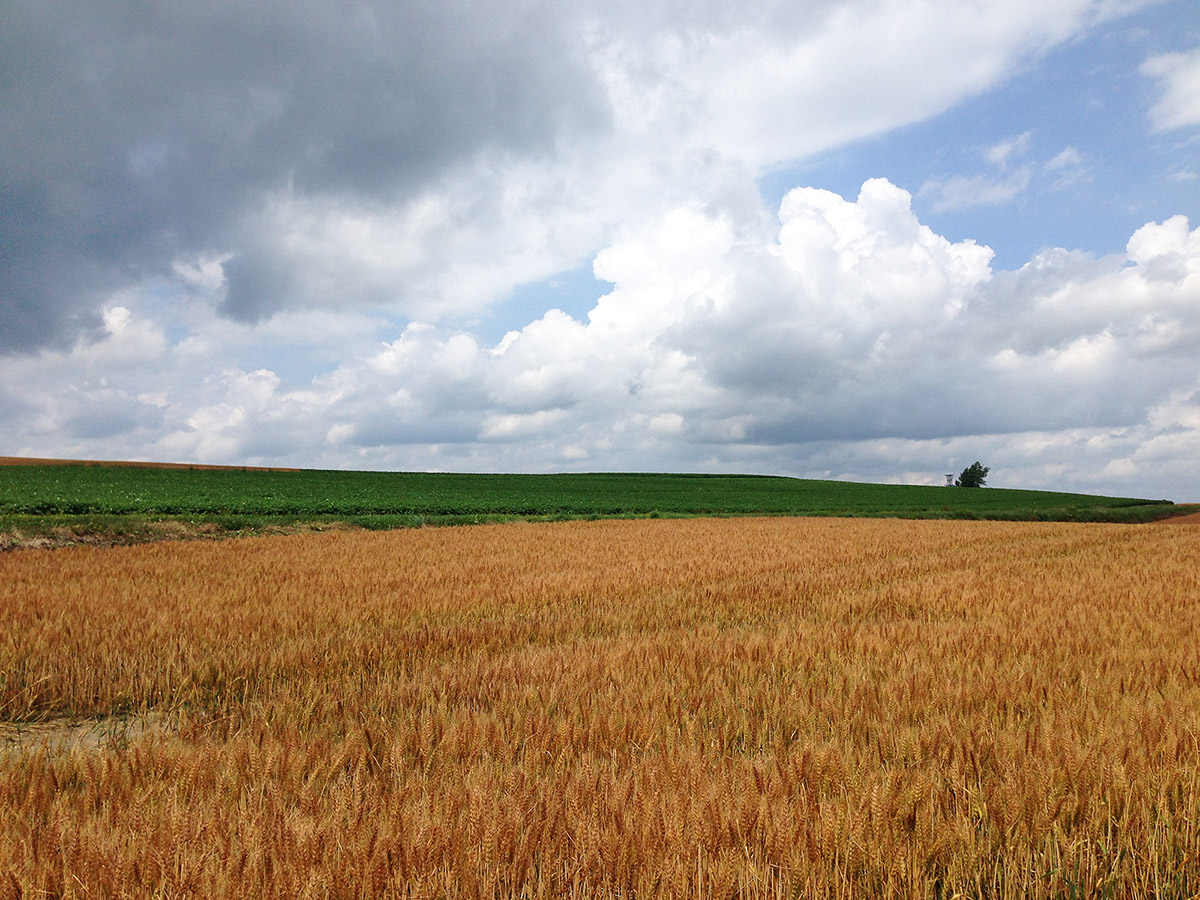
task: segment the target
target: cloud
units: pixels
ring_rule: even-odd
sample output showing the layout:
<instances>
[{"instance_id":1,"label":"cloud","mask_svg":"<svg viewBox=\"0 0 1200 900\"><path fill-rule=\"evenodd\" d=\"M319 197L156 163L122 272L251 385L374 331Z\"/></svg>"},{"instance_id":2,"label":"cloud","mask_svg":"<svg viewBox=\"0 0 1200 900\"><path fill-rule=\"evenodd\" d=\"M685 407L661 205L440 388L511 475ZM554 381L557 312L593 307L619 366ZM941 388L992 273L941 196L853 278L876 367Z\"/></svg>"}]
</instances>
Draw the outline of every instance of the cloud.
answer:
<instances>
[{"instance_id":1,"label":"cloud","mask_svg":"<svg viewBox=\"0 0 1200 900\"><path fill-rule=\"evenodd\" d=\"M960 175L930 178L919 188L918 197L929 200L934 212L953 212L980 207L1005 205L1027 192L1035 183L1049 179L1050 188L1059 190L1091 180L1088 168L1083 156L1077 148L1069 145L1047 161L1041 162L1035 157L1033 133L1027 131L983 149L979 155L995 170L988 174Z\"/></svg>"},{"instance_id":2,"label":"cloud","mask_svg":"<svg viewBox=\"0 0 1200 900\"><path fill-rule=\"evenodd\" d=\"M1067 147L1045 164L1048 171L1055 172L1077 169L1083 165L1083 159L1079 151L1073 147Z\"/></svg>"},{"instance_id":3,"label":"cloud","mask_svg":"<svg viewBox=\"0 0 1200 900\"><path fill-rule=\"evenodd\" d=\"M988 6L942 3L884 2L818 6L790 22L773 22L769 33L741 29L705 37L697 46L668 47L669 59L678 53L680 64L668 66L675 83L699 99L702 120L695 130L705 144L761 167L805 156L937 115L962 99L987 91L1024 60L1050 47L1093 21L1099 7L1079 0L1040 7L1026 1ZM796 27L805 20L820 23L816 29Z\"/></svg>"},{"instance_id":4,"label":"cloud","mask_svg":"<svg viewBox=\"0 0 1200 900\"><path fill-rule=\"evenodd\" d=\"M941 178L931 178L921 186L918 196L931 198L932 209L936 212L958 211L975 207L1001 205L1011 201L1026 190L1032 181L1034 170L1028 160L1032 144L1032 132L1024 132L984 149L979 155L996 170L988 175L957 175Z\"/></svg>"},{"instance_id":5,"label":"cloud","mask_svg":"<svg viewBox=\"0 0 1200 900\"><path fill-rule=\"evenodd\" d=\"M1160 91L1159 98L1149 111L1149 117L1155 131L1166 131L1200 124L1200 47L1186 52L1161 54L1147 59L1141 66L1142 74L1157 81Z\"/></svg>"},{"instance_id":6,"label":"cloud","mask_svg":"<svg viewBox=\"0 0 1200 900\"><path fill-rule=\"evenodd\" d=\"M216 0L159 8L129 1L75 8L16 0L0 33L0 355L0 414L12 453L360 467L535 470L564 468L746 470L885 479L956 470L978 458L1028 485L1182 483L1191 463L1168 455L1195 438L1198 236L1191 223L1164 210L1112 257L1052 248L1013 272L995 270L990 248L942 236L917 219L910 195L885 179L868 179L854 198L805 186L765 209L758 181L795 161L934 117L1000 84L1054 48L1141 5L1123 0L973 4L887 0L670 4L614 0L601 4L374 4L263 10ZM1065 188L1104 170L1090 144L1045 149L1022 122L972 150L973 166L932 177L917 194L939 212L1010 203L1047 186ZM520 286L588 267L609 287L498 323L513 328L501 341L473 331ZM1160 131L1194 124L1194 51L1150 58L1141 69L1160 89L1150 120Z\"/></svg>"},{"instance_id":7,"label":"cloud","mask_svg":"<svg viewBox=\"0 0 1200 900\"><path fill-rule=\"evenodd\" d=\"M218 259L223 272L220 314L250 324L298 309L365 310L449 324L480 313L522 284L573 268L611 241L621 226L693 198L750 209L763 168L935 115L999 83L1021 64L1112 14L1111 4L1074 0L1050 5L1023 0L980 9L949 1L849 0L840 4L755 2L732 11L723 4L611 3L356 4L343 10L304 4L266 9L214 0L162 7L127 1L80 6L18 0L8 5L0 45L6 71L0 120L0 353L69 348L77 338L104 340L101 311L115 290L189 284L179 271Z\"/></svg>"},{"instance_id":8,"label":"cloud","mask_svg":"<svg viewBox=\"0 0 1200 900\"><path fill-rule=\"evenodd\" d=\"M1030 167L1022 167L1004 178L982 175L967 176L957 175L942 179L931 179L921 186L920 195L932 197L932 208L938 212L956 211L983 206L1001 205L1010 202L1026 190L1031 183L1033 172Z\"/></svg>"},{"instance_id":9,"label":"cloud","mask_svg":"<svg viewBox=\"0 0 1200 900\"><path fill-rule=\"evenodd\" d=\"M351 11L300 4L264 10L212 1L153 9L128 1L91 7L19 2L7 8L3 42L6 77L0 151L6 176L0 196L4 257L0 262L4 350L32 346L76 335L107 290L169 269L176 256L224 251L241 259L227 304L228 313L250 318L290 304L289 260L264 259L254 248L255 224L278 197L345 198L348 203L401 204L484 152L534 158L553 152L556 142L606 127L608 113L572 24L550 4L511 4L464 9L438 4L359 4Z\"/></svg>"},{"instance_id":10,"label":"cloud","mask_svg":"<svg viewBox=\"0 0 1200 900\"><path fill-rule=\"evenodd\" d=\"M1077 148L1068 146L1048 161L1045 165L1045 171L1053 178L1052 187L1056 189L1066 188L1090 180L1090 174L1083 156Z\"/></svg>"},{"instance_id":11,"label":"cloud","mask_svg":"<svg viewBox=\"0 0 1200 900\"><path fill-rule=\"evenodd\" d=\"M983 154L985 159L1002 170L1006 169L1010 160L1014 157L1021 158L1027 156L1032 144L1032 133L1028 131L1008 139L986 149Z\"/></svg>"},{"instance_id":12,"label":"cloud","mask_svg":"<svg viewBox=\"0 0 1200 900\"><path fill-rule=\"evenodd\" d=\"M939 480L978 458L994 468L998 484L1089 490L1153 485L1184 491L1193 456L1170 461L1168 453L1200 439L1196 410L1200 372L1200 234L1182 215L1137 229L1123 254L1099 258L1077 251L1047 250L1016 271L994 271L990 248L940 236L917 219L907 191L874 178L852 200L814 187L790 191L775 217L752 218L687 203L619 234L595 259L596 275L612 285L583 319L553 309L493 345L470 333L421 322L372 347L368 337L387 325L353 317L326 337L313 313L279 315L272 328L314 332L294 350L340 360L315 379L285 379L273 370L240 366L238 342L259 340L258 330L212 317L194 322L187 337L171 341L152 307L107 309L104 337L66 351L0 360L0 384L25 384L24 411L8 423L14 452L41 453L48 438L93 457L138 456L204 461L396 468L502 470L619 469L752 470L824 477ZM78 417L87 404L113 412L107 432ZM164 375L151 388L143 380L142 359L157 360ZM355 336L357 353L330 355L327 347Z\"/></svg>"}]
</instances>

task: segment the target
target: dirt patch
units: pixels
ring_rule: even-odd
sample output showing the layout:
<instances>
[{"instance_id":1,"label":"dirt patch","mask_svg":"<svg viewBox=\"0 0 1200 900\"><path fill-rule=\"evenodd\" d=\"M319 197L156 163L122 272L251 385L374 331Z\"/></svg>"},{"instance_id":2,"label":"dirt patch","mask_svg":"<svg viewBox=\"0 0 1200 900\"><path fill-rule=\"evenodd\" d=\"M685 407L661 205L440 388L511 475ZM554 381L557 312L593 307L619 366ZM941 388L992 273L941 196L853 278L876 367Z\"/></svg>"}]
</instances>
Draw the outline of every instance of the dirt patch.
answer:
<instances>
[{"instance_id":1,"label":"dirt patch","mask_svg":"<svg viewBox=\"0 0 1200 900\"><path fill-rule=\"evenodd\" d=\"M196 524L169 520L156 522L145 522L130 530L91 528L84 526L55 526L43 531L25 532L19 529L0 533L0 551L48 549L75 546L110 547L166 540L212 539L224 536L228 533L213 522Z\"/></svg>"},{"instance_id":2,"label":"dirt patch","mask_svg":"<svg viewBox=\"0 0 1200 900\"><path fill-rule=\"evenodd\" d=\"M57 526L35 532L24 532L19 529L0 531L0 552L22 550L40 550L79 546L112 547L161 541L214 540L261 535L282 535L328 531L362 531L362 527L348 522L334 521L272 524L241 530L227 528L218 523L194 523L174 520L142 521L135 529L116 529L90 528L83 526Z\"/></svg>"},{"instance_id":3,"label":"dirt patch","mask_svg":"<svg viewBox=\"0 0 1200 900\"><path fill-rule=\"evenodd\" d=\"M298 472L303 470L297 468L200 464L142 461L112 461L36 458L0 456L0 466L17 465L54 465L148 468L177 469L218 471L258 471L281 472Z\"/></svg>"},{"instance_id":4,"label":"dirt patch","mask_svg":"<svg viewBox=\"0 0 1200 900\"><path fill-rule=\"evenodd\" d=\"M1200 512L1166 518L1155 521L1159 524L1173 524L1196 525L1200 525Z\"/></svg>"},{"instance_id":5,"label":"dirt patch","mask_svg":"<svg viewBox=\"0 0 1200 900\"><path fill-rule=\"evenodd\" d=\"M35 722L0 722L0 755L43 749L51 753L86 752L106 747L123 746L145 734L164 734L172 728L172 722L165 713L151 711L140 715L108 717L93 719L59 718Z\"/></svg>"}]
</instances>

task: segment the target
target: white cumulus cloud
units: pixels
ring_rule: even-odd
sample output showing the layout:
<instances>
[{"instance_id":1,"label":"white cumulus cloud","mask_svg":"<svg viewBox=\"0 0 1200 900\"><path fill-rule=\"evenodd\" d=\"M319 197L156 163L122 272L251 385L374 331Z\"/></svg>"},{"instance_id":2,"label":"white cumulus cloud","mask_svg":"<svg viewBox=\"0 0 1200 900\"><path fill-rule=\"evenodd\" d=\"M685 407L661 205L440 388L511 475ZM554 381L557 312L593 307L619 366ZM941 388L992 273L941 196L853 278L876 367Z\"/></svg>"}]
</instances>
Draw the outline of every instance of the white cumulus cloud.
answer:
<instances>
[{"instance_id":1,"label":"white cumulus cloud","mask_svg":"<svg viewBox=\"0 0 1200 900\"><path fill-rule=\"evenodd\" d=\"M15 0L2 39L14 77L0 122L0 226L12 240L0 241L0 415L12 454L449 469L643 468L775 471L836 477L897 478L984 461L1031 484L1129 484L1186 470L1137 447L1187 447L1199 349L1196 230L1161 207L1115 256L1047 249L1016 271L995 270L990 248L937 233L916 217L909 194L884 178L867 180L855 197L802 186L768 209L759 192L798 162L937 117L1027 71L1055 49L1141 6L1141 0L1013 0L989 4L936 0L554 4L357 4L344 15L299 4L265 18L254 6L197 1L149 17L101 3L71 12L31 0ZM1092 143L1037 150L1049 130L1012 120L994 137L965 136L972 166L938 173L919 191L937 212L995 206L1085 180L1106 162ZM1160 131L1197 123L1197 51L1151 57L1141 69L1160 89L1150 119ZM498 315L522 287L588 267L610 287L512 316ZM499 342L477 330L490 315L511 331ZM1182 191L1195 168L1176 156L1172 170ZM1058 457L1073 452L1081 462L1072 473Z\"/></svg>"},{"instance_id":2,"label":"white cumulus cloud","mask_svg":"<svg viewBox=\"0 0 1200 900\"><path fill-rule=\"evenodd\" d=\"M420 322L306 383L237 365L237 342L210 341L206 356L191 352L195 335L171 343L148 314L122 307L110 309L108 337L57 355L0 361L1 384L24 383L24 424L13 434L16 452L40 453L40 441L73 423L78 448L92 456L152 456L217 462L254 461L309 465L488 469L751 469L827 477L893 479L925 472L930 482L985 455L1001 484L1071 488L1181 482L1187 474L1166 455L1197 440L1196 403L1200 353L1200 233L1181 216L1144 226L1130 237L1126 253L1104 258L1060 250L1041 253L1018 271L995 271L990 249L970 241L950 241L917 220L907 191L874 178L853 199L810 187L788 192L776 216L737 218L724 211L685 204L620 235L595 259L596 272L613 285L582 319L553 309L492 346L471 333ZM166 374L151 393L115 350L134 348L163 357ZM115 414L107 431L79 415L88 405ZM204 328L229 336L224 320L212 319Z\"/></svg>"}]
</instances>

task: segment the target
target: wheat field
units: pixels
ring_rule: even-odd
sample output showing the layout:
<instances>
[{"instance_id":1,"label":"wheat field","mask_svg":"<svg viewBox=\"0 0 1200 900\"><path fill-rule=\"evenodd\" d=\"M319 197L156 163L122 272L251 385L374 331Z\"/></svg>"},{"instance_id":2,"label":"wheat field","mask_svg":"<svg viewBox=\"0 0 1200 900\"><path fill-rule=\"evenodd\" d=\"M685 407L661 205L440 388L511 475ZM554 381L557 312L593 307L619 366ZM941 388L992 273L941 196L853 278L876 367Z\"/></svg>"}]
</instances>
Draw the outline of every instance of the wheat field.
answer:
<instances>
[{"instance_id":1,"label":"wheat field","mask_svg":"<svg viewBox=\"0 0 1200 900\"><path fill-rule=\"evenodd\" d=\"M1200 527L870 520L734 519L580 522L267 537L219 542L15 552L0 556L0 897L374 897L1191 897L1200 892Z\"/></svg>"}]
</instances>

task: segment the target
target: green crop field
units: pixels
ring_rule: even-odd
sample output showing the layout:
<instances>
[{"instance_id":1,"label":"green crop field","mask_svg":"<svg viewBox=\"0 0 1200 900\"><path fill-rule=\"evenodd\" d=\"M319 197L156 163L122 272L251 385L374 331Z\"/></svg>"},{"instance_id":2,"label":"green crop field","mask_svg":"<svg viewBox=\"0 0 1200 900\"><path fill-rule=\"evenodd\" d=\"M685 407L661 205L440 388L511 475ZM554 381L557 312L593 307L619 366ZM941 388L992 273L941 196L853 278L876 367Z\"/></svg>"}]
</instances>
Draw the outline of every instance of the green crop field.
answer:
<instances>
[{"instance_id":1,"label":"green crop field","mask_svg":"<svg viewBox=\"0 0 1200 900\"><path fill-rule=\"evenodd\" d=\"M317 470L280 471L88 464L62 465L0 466L0 533L45 533L52 530L103 533L135 541L153 523L169 521L224 531L254 531L273 526L342 522L359 527L380 528L522 519L670 516L797 515L1145 522L1185 511L1171 502L1038 491L874 484L764 476L661 474L561 474L547 475L400 473Z\"/></svg>"}]
</instances>

